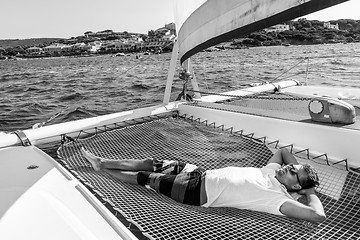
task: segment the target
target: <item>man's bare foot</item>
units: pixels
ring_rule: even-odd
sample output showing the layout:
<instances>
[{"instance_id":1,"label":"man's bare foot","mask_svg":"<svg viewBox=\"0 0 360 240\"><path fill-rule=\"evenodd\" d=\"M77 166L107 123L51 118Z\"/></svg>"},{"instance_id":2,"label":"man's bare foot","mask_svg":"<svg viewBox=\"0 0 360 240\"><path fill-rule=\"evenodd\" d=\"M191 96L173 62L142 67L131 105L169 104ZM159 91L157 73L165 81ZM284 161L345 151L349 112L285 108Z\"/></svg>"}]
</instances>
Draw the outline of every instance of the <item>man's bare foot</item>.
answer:
<instances>
[{"instance_id":1,"label":"man's bare foot","mask_svg":"<svg viewBox=\"0 0 360 240\"><path fill-rule=\"evenodd\" d=\"M100 171L102 169L101 166L101 158L97 156L96 156L89 151L85 150L82 146L81 151L82 153L85 158L90 162L92 166L95 171Z\"/></svg>"}]
</instances>

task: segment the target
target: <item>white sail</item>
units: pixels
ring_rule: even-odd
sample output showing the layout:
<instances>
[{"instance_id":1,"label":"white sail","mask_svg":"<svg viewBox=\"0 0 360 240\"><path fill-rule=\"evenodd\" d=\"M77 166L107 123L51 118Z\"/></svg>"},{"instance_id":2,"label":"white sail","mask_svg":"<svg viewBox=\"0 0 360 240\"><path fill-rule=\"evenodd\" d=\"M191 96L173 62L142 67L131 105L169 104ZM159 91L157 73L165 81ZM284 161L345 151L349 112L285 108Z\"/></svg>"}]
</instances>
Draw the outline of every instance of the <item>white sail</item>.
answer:
<instances>
[{"instance_id":1,"label":"white sail","mask_svg":"<svg viewBox=\"0 0 360 240\"><path fill-rule=\"evenodd\" d=\"M228 40L237 37L280 23L338 4L349 0L271 0L196 0L179 0L176 4L176 22L178 30L179 53L181 62L198 52L209 47Z\"/></svg>"},{"instance_id":2,"label":"white sail","mask_svg":"<svg viewBox=\"0 0 360 240\"><path fill-rule=\"evenodd\" d=\"M174 3L174 14L175 22L178 32L180 29L180 28L183 24L189 17L192 13L204 3L208 0L190 0L192 1L184 0L175 0Z\"/></svg>"}]
</instances>

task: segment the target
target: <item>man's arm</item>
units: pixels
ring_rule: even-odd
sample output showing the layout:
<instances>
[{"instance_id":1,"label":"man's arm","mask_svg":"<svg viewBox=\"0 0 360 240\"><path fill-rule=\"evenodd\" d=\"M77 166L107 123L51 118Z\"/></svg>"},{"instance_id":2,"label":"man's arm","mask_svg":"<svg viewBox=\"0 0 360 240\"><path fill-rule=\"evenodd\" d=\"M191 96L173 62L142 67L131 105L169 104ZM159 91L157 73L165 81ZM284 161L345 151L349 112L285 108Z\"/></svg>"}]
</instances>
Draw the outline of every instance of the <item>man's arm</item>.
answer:
<instances>
[{"instance_id":1,"label":"man's arm","mask_svg":"<svg viewBox=\"0 0 360 240\"><path fill-rule=\"evenodd\" d=\"M286 165L291 163L295 165L299 164L298 162L292 154L287 150L283 148L284 149L280 149L277 151L275 153L269 160L267 164L272 163L277 163L280 165Z\"/></svg>"},{"instance_id":2,"label":"man's arm","mask_svg":"<svg viewBox=\"0 0 360 240\"><path fill-rule=\"evenodd\" d=\"M280 206L280 212L289 217L297 219L311 221L309 222L319 223L325 220L326 216L324 211L323 206L320 200L317 196L314 189L310 188L311 189L306 189L299 191L299 193L305 195L307 202L307 206L299 202L293 201L287 201Z\"/></svg>"}]
</instances>

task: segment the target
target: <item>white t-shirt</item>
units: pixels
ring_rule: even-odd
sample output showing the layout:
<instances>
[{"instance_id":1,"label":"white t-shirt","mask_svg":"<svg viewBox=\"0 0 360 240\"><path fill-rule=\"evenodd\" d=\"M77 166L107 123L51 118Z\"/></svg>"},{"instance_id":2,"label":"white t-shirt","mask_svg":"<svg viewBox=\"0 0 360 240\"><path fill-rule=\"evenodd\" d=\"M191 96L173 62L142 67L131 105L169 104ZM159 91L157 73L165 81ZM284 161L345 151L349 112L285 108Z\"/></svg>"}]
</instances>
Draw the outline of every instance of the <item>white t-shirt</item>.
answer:
<instances>
[{"instance_id":1,"label":"white t-shirt","mask_svg":"<svg viewBox=\"0 0 360 240\"><path fill-rule=\"evenodd\" d=\"M258 211L270 213L278 215L283 215L279 210L282 204L286 201L295 201L288 193L285 188L275 177L275 170L281 167L278 163L271 163L262 168L244 167L227 167L219 169L206 171L205 180L205 186L207 197L207 203L203 204L204 207L231 207Z\"/></svg>"}]
</instances>

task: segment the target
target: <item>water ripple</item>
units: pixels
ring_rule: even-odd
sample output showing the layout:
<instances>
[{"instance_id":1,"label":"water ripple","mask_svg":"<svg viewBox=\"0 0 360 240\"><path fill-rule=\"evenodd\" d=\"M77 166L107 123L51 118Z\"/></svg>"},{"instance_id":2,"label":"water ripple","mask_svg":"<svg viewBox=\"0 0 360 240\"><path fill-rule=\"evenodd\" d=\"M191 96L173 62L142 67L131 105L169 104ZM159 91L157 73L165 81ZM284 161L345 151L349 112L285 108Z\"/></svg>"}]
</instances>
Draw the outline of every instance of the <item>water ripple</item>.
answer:
<instances>
[{"instance_id":1,"label":"water ripple","mask_svg":"<svg viewBox=\"0 0 360 240\"><path fill-rule=\"evenodd\" d=\"M45 121L57 113L61 113L52 123L68 121L147 106L161 103L165 87L171 54L145 56L141 59L136 59L135 55L114 58L109 55L93 57L33 59L13 61L0 61L0 131L11 131L28 128L36 123ZM304 81L307 69L309 70L308 83L332 86L343 86L360 88L360 42L352 44L338 44L280 47L282 46L264 47L214 52L203 52L196 55L192 61L199 87L203 90L212 92L246 86L251 83L270 81L280 76L284 81L288 78ZM176 73L171 99L176 99L182 88L182 81L178 80ZM303 60L309 57L309 63Z\"/></svg>"}]
</instances>

